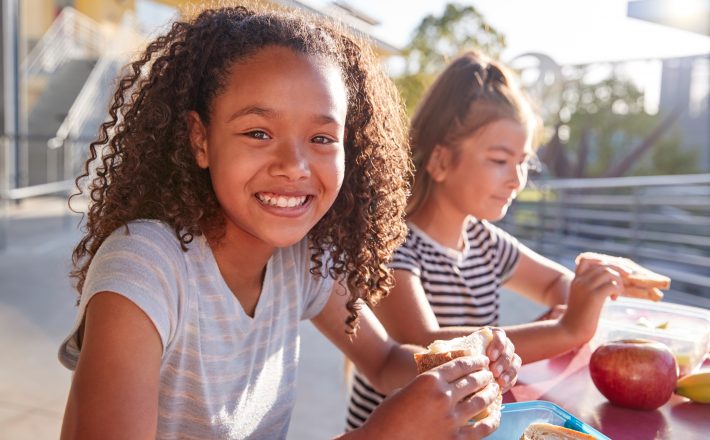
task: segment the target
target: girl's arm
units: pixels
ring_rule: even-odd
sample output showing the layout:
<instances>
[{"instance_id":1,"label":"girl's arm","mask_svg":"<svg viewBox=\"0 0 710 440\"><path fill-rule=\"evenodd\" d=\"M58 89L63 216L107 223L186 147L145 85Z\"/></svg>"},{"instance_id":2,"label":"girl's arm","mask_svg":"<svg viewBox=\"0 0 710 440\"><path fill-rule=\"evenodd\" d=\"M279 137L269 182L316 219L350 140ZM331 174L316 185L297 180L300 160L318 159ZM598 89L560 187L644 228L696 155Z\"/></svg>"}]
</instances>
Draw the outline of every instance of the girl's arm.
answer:
<instances>
[{"instance_id":1,"label":"girl's arm","mask_svg":"<svg viewBox=\"0 0 710 440\"><path fill-rule=\"evenodd\" d=\"M63 421L61 439L154 439L157 431L158 391L162 345L157 331L148 317L132 302L120 295L110 292L100 292L92 298L87 307L83 329L81 352L73 378Z\"/></svg>"},{"instance_id":2,"label":"girl's arm","mask_svg":"<svg viewBox=\"0 0 710 440\"><path fill-rule=\"evenodd\" d=\"M425 346L437 339L449 339L470 334L478 327L449 327L441 328L429 303L419 277L406 270L394 270L395 284L387 297L380 302L374 311L378 318L385 327L387 332L397 341ZM490 368L504 392L513 385L517 377L517 372L521 363L521 356L513 345L515 341L512 336L494 329L495 338L488 348L487 353L491 363Z\"/></svg>"},{"instance_id":3,"label":"girl's arm","mask_svg":"<svg viewBox=\"0 0 710 440\"><path fill-rule=\"evenodd\" d=\"M503 286L524 295L541 304L551 307L567 303L571 283L574 277L574 273L563 266L535 252L520 243L519 248L519 259L510 277Z\"/></svg>"},{"instance_id":4,"label":"girl's arm","mask_svg":"<svg viewBox=\"0 0 710 440\"><path fill-rule=\"evenodd\" d=\"M343 435L341 439L365 439L376 438L399 439L422 438L452 438L456 435L467 438L482 438L497 428L500 418L499 408L495 409L481 421L469 425L468 421L495 401L500 391L490 372L485 369L488 364L488 358L468 356L459 358L417 376L412 353L422 348L399 345L389 337L368 307L363 306L360 312L360 320L356 335L351 337L345 333L345 321L347 317L345 289L337 285L324 309L312 321L319 330L344 352L377 388L391 394L371 415L362 427Z\"/></svg>"},{"instance_id":5,"label":"girl's arm","mask_svg":"<svg viewBox=\"0 0 710 440\"><path fill-rule=\"evenodd\" d=\"M315 326L349 358L368 379L372 385L383 393L387 393L408 383L416 374L416 368L413 358L413 353L423 351L423 348L412 345L401 345L391 338L369 308L362 302L360 312L360 323L356 333L352 335L346 334L346 326L345 321L348 315L346 308L347 296L346 288L335 282L335 286L325 307L312 321Z\"/></svg>"},{"instance_id":6,"label":"girl's arm","mask_svg":"<svg viewBox=\"0 0 710 440\"><path fill-rule=\"evenodd\" d=\"M577 268L576 276L570 286L569 304L564 316L558 321L540 321L502 328L515 347L515 352L525 364L558 355L585 343L593 336L605 298L620 292L621 280L618 273L606 265L587 261ZM440 327L427 299L420 278L411 273L403 270L394 270L395 286L390 293L375 309L377 316L392 337L401 342L426 345L437 339L448 339L472 333L477 327ZM505 354L497 358L489 347L489 357L494 360L491 365L491 370L504 390L511 386L514 378L509 371L517 371L516 359L511 357L512 349L506 348Z\"/></svg>"}]
</instances>

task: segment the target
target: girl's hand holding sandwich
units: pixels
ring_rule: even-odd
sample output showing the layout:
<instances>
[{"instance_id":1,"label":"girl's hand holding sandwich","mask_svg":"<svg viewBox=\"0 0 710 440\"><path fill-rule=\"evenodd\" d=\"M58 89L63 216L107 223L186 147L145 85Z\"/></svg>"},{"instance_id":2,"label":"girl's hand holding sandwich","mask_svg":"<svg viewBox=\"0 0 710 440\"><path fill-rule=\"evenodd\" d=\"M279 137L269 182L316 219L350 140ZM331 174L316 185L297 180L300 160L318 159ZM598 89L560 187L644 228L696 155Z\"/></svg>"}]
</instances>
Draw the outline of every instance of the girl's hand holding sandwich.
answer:
<instances>
[{"instance_id":1,"label":"girl's hand holding sandwich","mask_svg":"<svg viewBox=\"0 0 710 440\"><path fill-rule=\"evenodd\" d=\"M419 375L405 387L388 396L362 427L349 434L371 438L403 439L424 438L476 439L482 438L494 431L500 423L500 406L495 404L501 391L492 374L488 369L489 363L488 358L479 354L460 357L433 368ZM479 420L473 420L486 411L487 415Z\"/></svg>"},{"instance_id":2,"label":"girl's hand holding sandwich","mask_svg":"<svg viewBox=\"0 0 710 440\"><path fill-rule=\"evenodd\" d=\"M491 327L493 337L486 350L486 354L490 361L490 370L501 389L501 393L504 393L511 389L517 380L518 373L522 363L521 357L516 354L514 345L508 337L503 329Z\"/></svg>"}]
</instances>

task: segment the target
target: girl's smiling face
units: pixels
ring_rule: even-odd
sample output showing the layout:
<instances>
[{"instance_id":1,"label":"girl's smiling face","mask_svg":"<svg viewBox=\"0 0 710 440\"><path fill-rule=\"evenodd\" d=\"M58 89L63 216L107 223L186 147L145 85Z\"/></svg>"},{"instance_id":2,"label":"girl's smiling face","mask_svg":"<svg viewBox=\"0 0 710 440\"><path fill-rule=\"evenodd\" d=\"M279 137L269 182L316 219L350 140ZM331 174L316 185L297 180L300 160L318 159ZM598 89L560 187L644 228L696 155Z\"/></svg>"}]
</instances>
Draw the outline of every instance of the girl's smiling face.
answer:
<instances>
[{"instance_id":1,"label":"girl's smiling face","mask_svg":"<svg viewBox=\"0 0 710 440\"><path fill-rule=\"evenodd\" d=\"M339 67L321 57L304 55L282 46L268 46L252 56L233 65L228 73L226 86L214 99L211 106L209 126L205 127L195 112L191 114L191 138L198 166L209 169L213 187L225 216L227 237L249 237L270 247L289 246L301 240L325 214L334 202L342 184L345 170L343 145L347 105L346 90Z\"/></svg>"},{"instance_id":2,"label":"girl's smiling face","mask_svg":"<svg viewBox=\"0 0 710 440\"><path fill-rule=\"evenodd\" d=\"M524 187L527 181L527 165L534 154L526 127L518 122L507 119L501 119L488 124L464 139L455 148L437 146L433 157L443 161L443 168L434 167L432 176L437 183L434 190L435 196L458 215L472 215L478 219L496 221L504 217L510 204Z\"/></svg>"}]
</instances>

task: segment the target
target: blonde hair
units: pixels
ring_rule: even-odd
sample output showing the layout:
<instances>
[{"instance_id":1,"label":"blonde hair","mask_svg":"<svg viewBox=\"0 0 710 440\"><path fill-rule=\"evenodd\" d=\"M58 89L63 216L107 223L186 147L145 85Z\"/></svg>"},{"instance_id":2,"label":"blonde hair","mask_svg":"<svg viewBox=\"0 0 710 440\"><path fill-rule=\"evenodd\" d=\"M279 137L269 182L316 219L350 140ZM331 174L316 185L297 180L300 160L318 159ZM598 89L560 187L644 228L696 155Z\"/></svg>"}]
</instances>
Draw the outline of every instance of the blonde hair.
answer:
<instances>
[{"instance_id":1,"label":"blonde hair","mask_svg":"<svg viewBox=\"0 0 710 440\"><path fill-rule=\"evenodd\" d=\"M512 73L503 65L478 52L469 51L456 58L437 78L417 108L410 127L410 143L415 171L411 194L406 210L408 216L419 210L431 191L432 180L426 168L433 150L438 144L452 149L456 161L458 151L457 144L490 123L503 119L509 119L520 123L528 129L529 136L533 142L540 126L539 118L532 110L529 100L513 80Z\"/></svg>"}]
</instances>

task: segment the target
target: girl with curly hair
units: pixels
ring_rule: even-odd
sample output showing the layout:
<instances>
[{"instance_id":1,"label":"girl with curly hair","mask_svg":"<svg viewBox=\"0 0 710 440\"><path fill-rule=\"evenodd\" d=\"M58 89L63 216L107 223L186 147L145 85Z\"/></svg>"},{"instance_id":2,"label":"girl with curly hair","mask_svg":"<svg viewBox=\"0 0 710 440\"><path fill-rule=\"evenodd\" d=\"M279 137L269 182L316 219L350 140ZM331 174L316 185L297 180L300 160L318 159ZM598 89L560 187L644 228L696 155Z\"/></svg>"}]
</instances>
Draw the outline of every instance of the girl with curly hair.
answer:
<instances>
[{"instance_id":1,"label":"girl with curly hair","mask_svg":"<svg viewBox=\"0 0 710 440\"><path fill-rule=\"evenodd\" d=\"M474 425L466 422L493 402L499 390L487 368L488 358L468 356L415 377L414 346L402 346L389 338L369 308L387 293L393 283L386 263L406 232L403 217L410 170L403 113L392 84L380 70L369 48L330 24L289 14L235 7L206 10L190 21L177 21L166 34L154 40L120 80L109 113L78 182L88 178L89 209L85 235L72 254L80 298L76 325L60 349L60 361L75 372L64 418L61 438L285 438L294 401L300 320L309 319L383 392L401 387L362 429L347 435L356 438L482 437L496 428L500 415L496 412ZM509 343L499 332L495 344Z\"/></svg>"},{"instance_id":2,"label":"girl with curly hair","mask_svg":"<svg viewBox=\"0 0 710 440\"><path fill-rule=\"evenodd\" d=\"M425 344L434 339L447 339L467 334L481 326L499 325L499 287L503 286L551 308L539 321L503 328L515 345L505 347L512 364L528 363L555 356L580 346L593 337L605 298L622 293L621 269L588 259L580 263L575 273L531 250L492 223L504 217L510 204L526 184L529 169L535 165L535 142L538 120L525 96L506 67L478 52L470 51L453 60L434 82L416 111L410 129L412 155L416 172L406 212L409 231L404 244L395 251L390 267L394 273L395 284L391 292L374 311L391 336L402 343ZM347 420L349 430L361 426L385 396L370 385L365 376L356 372L352 382ZM503 391L511 387L514 378L491 368Z\"/></svg>"}]
</instances>

